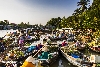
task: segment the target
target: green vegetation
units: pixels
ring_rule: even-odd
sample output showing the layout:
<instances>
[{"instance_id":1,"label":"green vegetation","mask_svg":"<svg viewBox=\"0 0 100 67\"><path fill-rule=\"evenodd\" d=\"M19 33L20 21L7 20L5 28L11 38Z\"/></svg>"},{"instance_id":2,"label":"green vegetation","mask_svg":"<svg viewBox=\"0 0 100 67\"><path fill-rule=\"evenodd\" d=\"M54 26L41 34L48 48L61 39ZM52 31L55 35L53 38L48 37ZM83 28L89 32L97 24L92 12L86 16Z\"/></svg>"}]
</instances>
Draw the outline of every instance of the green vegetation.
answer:
<instances>
[{"instance_id":1,"label":"green vegetation","mask_svg":"<svg viewBox=\"0 0 100 67\"><path fill-rule=\"evenodd\" d=\"M99 30L100 28L100 3L99 5L100 1L100 0L93 0L93 1L92 5L88 4L90 3L90 0L79 0L81 1L77 3L78 8L76 9L72 15L72 16L67 17L66 19L65 15L63 18L59 17L55 18L51 18L44 27L47 27L51 29L64 28L70 28L68 27L78 29L80 28L83 29L87 29L91 28L92 29ZM18 23L18 27L25 28L33 27L33 25L29 24L29 22L26 23L22 22L19 24ZM5 25L10 24L8 20L3 20L5 21L0 21L0 25ZM39 26L38 24L37 26Z\"/></svg>"},{"instance_id":2,"label":"green vegetation","mask_svg":"<svg viewBox=\"0 0 100 67\"><path fill-rule=\"evenodd\" d=\"M95 30L100 29L100 3L99 5L100 0L94 0L91 6L89 4L90 1L88 0L80 0L80 3L79 1L77 6L80 7L76 9L72 15L73 16L70 16L66 18L65 19L65 15L63 18L57 17L59 18L52 18L52 19L48 21L46 25L47 25L51 26L49 25L54 26L55 30L57 28L64 28L64 27L68 28L66 27L77 28L75 29L79 28L84 29L88 28L97 29Z\"/></svg>"}]
</instances>

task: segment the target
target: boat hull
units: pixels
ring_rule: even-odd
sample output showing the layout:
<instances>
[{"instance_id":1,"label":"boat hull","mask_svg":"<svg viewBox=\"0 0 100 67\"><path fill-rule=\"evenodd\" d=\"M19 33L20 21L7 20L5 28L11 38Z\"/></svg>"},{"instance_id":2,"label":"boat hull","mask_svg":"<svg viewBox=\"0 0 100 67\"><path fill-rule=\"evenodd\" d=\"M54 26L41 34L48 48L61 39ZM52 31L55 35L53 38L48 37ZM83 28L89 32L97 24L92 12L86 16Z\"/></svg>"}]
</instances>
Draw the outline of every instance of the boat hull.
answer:
<instances>
[{"instance_id":1,"label":"boat hull","mask_svg":"<svg viewBox=\"0 0 100 67\"><path fill-rule=\"evenodd\" d=\"M75 66L80 67L92 66L90 65L93 63L83 61L82 59L80 60L79 61L77 57L77 59L69 55L62 50L60 49L62 54L69 62ZM80 58L79 57L79 59L80 59ZM77 60L78 60L78 61L77 62Z\"/></svg>"},{"instance_id":2,"label":"boat hull","mask_svg":"<svg viewBox=\"0 0 100 67\"><path fill-rule=\"evenodd\" d=\"M48 66L54 63L58 58L58 53L56 54L51 58L47 59L39 59L39 60L41 64L41 66Z\"/></svg>"},{"instance_id":3,"label":"boat hull","mask_svg":"<svg viewBox=\"0 0 100 67\"><path fill-rule=\"evenodd\" d=\"M77 63L76 63L68 57L70 56L66 54L62 51L61 50L62 55L72 64L78 67L82 67L81 64Z\"/></svg>"},{"instance_id":4,"label":"boat hull","mask_svg":"<svg viewBox=\"0 0 100 67\"><path fill-rule=\"evenodd\" d=\"M89 47L89 49L95 52L100 53L100 50L97 49L100 49L100 48L96 47Z\"/></svg>"}]
</instances>

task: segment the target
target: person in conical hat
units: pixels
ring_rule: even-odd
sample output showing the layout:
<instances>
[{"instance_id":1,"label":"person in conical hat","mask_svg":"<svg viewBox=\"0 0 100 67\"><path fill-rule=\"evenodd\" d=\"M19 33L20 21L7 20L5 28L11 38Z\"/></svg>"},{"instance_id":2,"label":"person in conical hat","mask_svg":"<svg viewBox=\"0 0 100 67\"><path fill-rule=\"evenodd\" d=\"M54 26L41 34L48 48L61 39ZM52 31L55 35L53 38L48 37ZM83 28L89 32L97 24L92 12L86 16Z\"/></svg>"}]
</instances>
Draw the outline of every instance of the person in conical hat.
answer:
<instances>
[{"instance_id":1,"label":"person in conical hat","mask_svg":"<svg viewBox=\"0 0 100 67\"><path fill-rule=\"evenodd\" d=\"M42 54L37 58L42 59L48 59L49 52L48 52L49 50L46 45L42 50L43 51Z\"/></svg>"},{"instance_id":2,"label":"person in conical hat","mask_svg":"<svg viewBox=\"0 0 100 67\"><path fill-rule=\"evenodd\" d=\"M45 52L49 51L50 50L46 47L48 46L46 46L41 50Z\"/></svg>"},{"instance_id":3,"label":"person in conical hat","mask_svg":"<svg viewBox=\"0 0 100 67\"><path fill-rule=\"evenodd\" d=\"M35 66L36 63L35 58L34 58L31 56L29 56L25 61L22 66L19 67L35 67L36 65Z\"/></svg>"}]
</instances>

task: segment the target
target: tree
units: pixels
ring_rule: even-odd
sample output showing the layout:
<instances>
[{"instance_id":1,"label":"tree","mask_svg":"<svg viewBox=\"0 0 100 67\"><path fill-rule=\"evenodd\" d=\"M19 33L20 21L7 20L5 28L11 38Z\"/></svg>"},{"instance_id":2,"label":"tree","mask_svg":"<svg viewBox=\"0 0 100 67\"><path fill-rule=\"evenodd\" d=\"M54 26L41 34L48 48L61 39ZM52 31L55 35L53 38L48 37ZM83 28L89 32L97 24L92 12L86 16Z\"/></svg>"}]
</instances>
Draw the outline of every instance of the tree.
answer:
<instances>
[{"instance_id":1,"label":"tree","mask_svg":"<svg viewBox=\"0 0 100 67\"><path fill-rule=\"evenodd\" d=\"M8 20L4 20L4 21L8 26L9 22Z\"/></svg>"},{"instance_id":2,"label":"tree","mask_svg":"<svg viewBox=\"0 0 100 67\"><path fill-rule=\"evenodd\" d=\"M5 25L7 24L3 21L0 21L0 25Z\"/></svg>"},{"instance_id":3,"label":"tree","mask_svg":"<svg viewBox=\"0 0 100 67\"><path fill-rule=\"evenodd\" d=\"M59 27L60 27L61 18L59 17L57 18L50 18L52 19L48 21L46 25L47 27L51 28L51 26L55 28L55 29Z\"/></svg>"},{"instance_id":4,"label":"tree","mask_svg":"<svg viewBox=\"0 0 100 67\"><path fill-rule=\"evenodd\" d=\"M78 5L76 6L80 6L80 7L76 9L72 15L74 16L76 24L77 23L78 24L77 27L83 29L85 25L84 26L85 15L87 14L84 14L86 11L88 7L86 6L89 5L90 0L79 0L81 1L77 3Z\"/></svg>"}]
</instances>

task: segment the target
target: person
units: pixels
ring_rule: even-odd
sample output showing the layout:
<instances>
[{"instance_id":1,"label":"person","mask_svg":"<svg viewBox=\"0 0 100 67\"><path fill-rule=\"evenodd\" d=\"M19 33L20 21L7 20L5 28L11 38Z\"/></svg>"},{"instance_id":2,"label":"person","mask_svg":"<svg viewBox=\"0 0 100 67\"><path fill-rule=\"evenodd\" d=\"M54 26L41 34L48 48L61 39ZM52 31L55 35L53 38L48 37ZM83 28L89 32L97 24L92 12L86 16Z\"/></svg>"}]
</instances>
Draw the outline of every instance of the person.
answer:
<instances>
[{"instance_id":1,"label":"person","mask_svg":"<svg viewBox=\"0 0 100 67\"><path fill-rule=\"evenodd\" d=\"M75 42L75 47L80 47L84 46L85 43L80 42L83 40L77 40L76 44Z\"/></svg>"},{"instance_id":2,"label":"person","mask_svg":"<svg viewBox=\"0 0 100 67\"><path fill-rule=\"evenodd\" d=\"M15 55L14 52L15 51L9 51L7 54L6 58L4 59L9 60L13 60Z\"/></svg>"},{"instance_id":3,"label":"person","mask_svg":"<svg viewBox=\"0 0 100 67\"><path fill-rule=\"evenodd\" d=\"M51 41L49 36L47 39L47 44L51 44Z\"/></svg>"},{"instance_id":4,"label":"person","mask_svg":"<svg viewBox=\"0 0 100 67\"><path fill-rule=\"evenodd\" d=\"M3 38L0 38L0 52L3 52L5 47L5 43L3 42Z\"/></svg>"},{"instance_id":5,"label":"person","mask_svg":"<svg viewBox=\"0 0 100 67\"><path fill-rule=\"evenodd\" d=\"M26 35L26 39L31 39L31 38L27 33Z\"/></svg>"},{"instance_id":6,"label":"person","mask_svg":"<svg viewBox=\"0 0 100 67\"><path fill-rule=\"evenodd\" d=\"M62 42L62 46L66 46L67 44L65 40Z\"/></svg>"},{"instance_id":7,"label":"person","mask_svg":"<svg viewBox=\"0 0 100 67\"><path fill-rule=\"evenodd\" d=\"M62 33L61 31L61 38L65 38L66 37L65 32L65 31L64 29Z\"/></svg>"},{"instance_id":8,"label":"person","mask_svg":"<svg viewBox=\"0 0 100 67\"><path fill-rule=\"evenodd\" d=\"M75 46L76 48L79 44L79 40L77 40L76 44L75 42Z\"/></svg>"},{"instance_id":9,"label":"person","mask_svg":"<svg viewBox=\"0 0 100 67\"><path fill-rule=\"evenodd\" d=\"M37 58L42 59L48 59L49 57L48 58L49 52L47 51L49 51L47 47L46 46L41 50L43 51L42 54Z\"/></svg>"},{"instance_id":10,"label":"person","mask_svg":"<svg viewBox=\"0 0 100 67\"><path fill-rule=\"evenodd\" d=\"M20 36L19 41L19 47L25 46L24 45L24 36Z\"/></svg>"},{"instance_id":11,"label":"person","mask_svg":"<svg viewBox=\"0 0 100 67\"><path fill-rule=\"evenodd\" d=\"M40 43L37 45L38 49L42 48L43 45Z\"/></svg>"}]
</instances>

